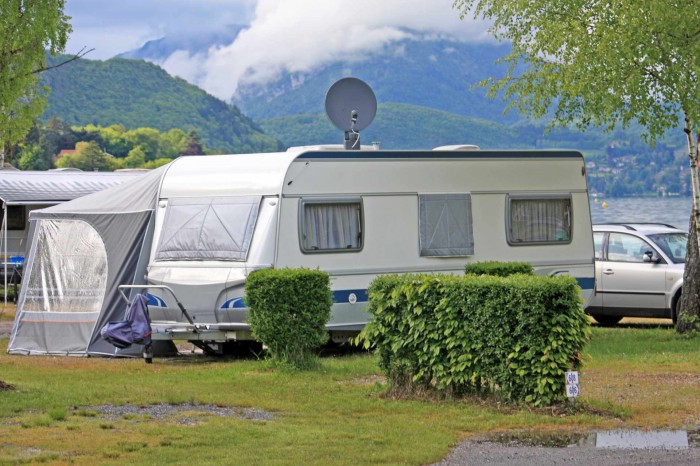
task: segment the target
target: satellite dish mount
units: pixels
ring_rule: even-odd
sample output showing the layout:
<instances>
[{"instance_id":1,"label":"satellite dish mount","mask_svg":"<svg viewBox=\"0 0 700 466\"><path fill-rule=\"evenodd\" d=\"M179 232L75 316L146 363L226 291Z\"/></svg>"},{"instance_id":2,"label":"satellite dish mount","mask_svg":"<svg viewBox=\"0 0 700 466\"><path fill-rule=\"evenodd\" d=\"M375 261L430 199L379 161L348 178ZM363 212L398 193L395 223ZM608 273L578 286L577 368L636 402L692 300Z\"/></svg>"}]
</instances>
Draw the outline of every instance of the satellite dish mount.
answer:
<instances>
[{"instance_id":1,"label":"satellite dish mount","mask_svg":"<svg viewBox=\"0 0 700 466\"><path fill-rule=\"evenodd\" d=\"M347 77L335 82L328 90L325 100L325 109L328 117L335 126L344 132L344 146L346 150L360 150L360 131L370 125L376 115L377 105L376 98L371 88L364 82L356 78Z\"/></svg>"}]
</instances>

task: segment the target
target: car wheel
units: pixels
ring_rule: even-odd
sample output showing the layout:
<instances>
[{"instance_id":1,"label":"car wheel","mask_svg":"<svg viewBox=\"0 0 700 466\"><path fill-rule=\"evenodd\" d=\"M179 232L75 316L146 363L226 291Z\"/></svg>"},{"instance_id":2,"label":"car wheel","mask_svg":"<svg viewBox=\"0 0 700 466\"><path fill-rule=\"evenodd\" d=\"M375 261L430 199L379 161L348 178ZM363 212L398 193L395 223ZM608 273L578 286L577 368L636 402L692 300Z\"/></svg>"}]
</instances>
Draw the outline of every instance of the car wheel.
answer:
<instances>
[{"instance_id":1,"label":"car wheel","mask_svg":"<svg viewBox=\"0 0 700 466\"><path fill-rule=\"evenodd\" d=\"M593 314L592 317L599 323L604 326L614 325L618 323L619 323L622 318L621 316L615 316L599 315Z\"/></svg>"},{"instance_id":2,"label":"car wheel","mask_svg":"<svg viewBox=\"0 0 700 466\"><path fill-rule=\"evenodd\" d=\"M674 326L677 324L679 307L680 303L680 293L679 293L677 298L673 300L672 311L672 321Z\"/></svg>"}]
</instances>

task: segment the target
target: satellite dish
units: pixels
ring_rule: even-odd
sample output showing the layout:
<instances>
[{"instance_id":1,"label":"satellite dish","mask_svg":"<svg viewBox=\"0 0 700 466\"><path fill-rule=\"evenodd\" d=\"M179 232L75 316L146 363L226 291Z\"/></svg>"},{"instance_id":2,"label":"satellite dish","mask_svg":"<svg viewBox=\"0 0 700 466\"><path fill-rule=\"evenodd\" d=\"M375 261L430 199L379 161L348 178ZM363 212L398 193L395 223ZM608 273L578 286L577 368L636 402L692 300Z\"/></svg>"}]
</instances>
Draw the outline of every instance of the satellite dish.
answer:
<instances>
[{"instance_id":1,"label":"satellite dish","mask_svg":"<svg viewBox=\"0 0 700 466\"><path fill-rule=\"evenodd\" d=\"M338 129L347 132L358 132L369 126L375 117L377 108L377 101L374 93L368 84L357 78L347 77L336 81L327 92L325 100L325 109L329 118Z\"/></svg>"}]
</instances>

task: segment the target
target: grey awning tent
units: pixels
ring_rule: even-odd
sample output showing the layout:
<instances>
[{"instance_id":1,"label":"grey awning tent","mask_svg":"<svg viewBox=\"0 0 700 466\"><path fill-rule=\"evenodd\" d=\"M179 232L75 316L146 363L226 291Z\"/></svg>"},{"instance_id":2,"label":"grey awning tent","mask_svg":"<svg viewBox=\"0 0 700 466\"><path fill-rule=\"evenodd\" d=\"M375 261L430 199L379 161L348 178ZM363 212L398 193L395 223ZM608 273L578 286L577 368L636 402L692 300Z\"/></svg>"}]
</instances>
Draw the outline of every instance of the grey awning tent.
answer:
<instances>
[{"instance_id":1,"label":"grey awning tent","mask_svg":"<svg viewBox=\"0 0 700 466\"><path fill-rule=\"evenodd\" d=\"M168 165L117 186L51 207L31 212L28 257L8 352L15 354L104 355L111 356L133 355L135 350L121 352L101 338L100 329L109 321L122 319L126 304L121 300L117 287L123 284L142 284L153 232L153 213L156 207L159 185Z\"/></svg>"}]
</instances>

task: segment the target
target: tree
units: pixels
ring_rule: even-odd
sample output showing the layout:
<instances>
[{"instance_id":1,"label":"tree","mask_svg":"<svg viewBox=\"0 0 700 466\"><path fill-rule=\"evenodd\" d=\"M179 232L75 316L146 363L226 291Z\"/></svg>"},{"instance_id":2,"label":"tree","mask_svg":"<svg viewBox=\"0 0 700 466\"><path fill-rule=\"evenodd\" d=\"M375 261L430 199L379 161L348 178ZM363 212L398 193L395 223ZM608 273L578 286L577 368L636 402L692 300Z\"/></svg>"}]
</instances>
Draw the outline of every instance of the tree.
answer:
<instances>
[{"instance_id":1,"label":"tree","mask_svg":"<svg viewBox=\"0 0 700 466\"><path fill-rule=\"evenodd\" d=\"M195 130L190 130L187 135L186 147L180 151L180 155L203 155L204 151L200 136L198 134Z\"/></svg>"},{"instance_id":2,"label":"tree","mask_svg":"<svg viewBox=\"0 0 700 466\"><path fill-rule=\"evenodd\" d=\"M26 0L0 0L0 165L3 161L5 149L21 141L31 127L34 118L41 113L46 102L46 88L38 86L38 74L46 69L46 51L52 54L56 54L64 50L68 35L72 30L67 17L63 12L65 0L30 1Z\"/></svg>"},{"instance_id":3,"label":"tree","mask_svg":"<svg viewBox=\"0 0 700 466\"><path fill-rule=\"evenodd\" d=\"M102 171L110 169L109 157L105 154L96 142L78 142L76 145L76 154L63 156L56 161L56 166L60 168L65 168L72 167L87 171Z\"/></svg>"},{"instance_id":4,"label":"tree","mask_svg":"<svg viewBox=\"0 0 700 466\"><path fill-rule=\"evenodd\" d=\"M21 152L18 163L20 170L38 170L42 171L52 168L52 157L46 154L39 145L32 144L23 148Z\"/></svg>"},{"instance_id":5,"label":"tree","mask_svg":"<svg viewBox=\"0 0 700 466\"><path fill-rule=\"evenodd\" d=\"M506 76L486 81L491 96L500 96L509 101L509 107L538 118L550 117L553 125L600 126L610 130L621 124L623 128L636 121L645 128L645 141L653 144L670 129L682 129L686 135L692 183L693 204L683 289L677 329L681 332L690 330L700 314L700 274L698 270L698 233L700 210L700 186L698 174L698 147L700 136L700 13L697 3L674 0L637 1L628 0L455 0L454 5L463 17L471 13L492 22L491 30L498 39L512 43L511 53L502 60L509 65Z\"/></svg>"},{"instance_id":6,"label":"tree","mask_svg":"<svg viewBox=\"0 0 700 466\"><path fill-rule=\"evenodd\" d=\"M146 155L141 146L138 146L129 151L128 156L124 159L123 164L124 168L139 168L143 166L145 162Z\"/></svg>"}]
</instances>

